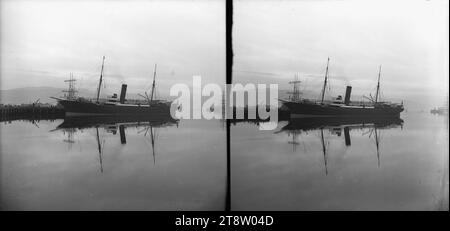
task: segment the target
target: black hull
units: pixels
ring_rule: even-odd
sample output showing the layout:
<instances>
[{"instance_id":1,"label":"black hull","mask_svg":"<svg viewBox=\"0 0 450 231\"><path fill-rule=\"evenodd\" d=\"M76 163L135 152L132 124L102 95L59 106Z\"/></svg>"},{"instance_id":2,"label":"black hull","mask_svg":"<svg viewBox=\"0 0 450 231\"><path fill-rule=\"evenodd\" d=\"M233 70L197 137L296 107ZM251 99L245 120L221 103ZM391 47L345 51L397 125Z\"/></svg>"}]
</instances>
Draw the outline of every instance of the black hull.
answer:
<instances>
[{"instance_id":1,"label":"black hull","mask_svg":"<svg viewBox=\"0 0 450 231\"><path fill-rule=\"evenodd\" d=\"M342 106L338 106L326 104L320 104L309 102L294 102L284 101L283 104L287 107L290 112L292 118L322 117L399 117L401 112L403 111L403 106L379 105L373 107L360 107Z\"/></svg>"},{"instance_id":2,"label":"black hull","mask_svg":"<svg viewBox=\"0 0 450 231\"><path fill-rule=\"evenodd\" d=\"M141 115L164 116L170 116L170 103L155 103L150 105L138 105L116 104L111 104L97 103L86 101L64 100L60 100L59 103L63 106L67 116L74 116L97 115Z\"/></svg>"},{"instance_id":3,"label":"black hull","mask_svg":"<svg viewBox=\"0 0 450 231\"><path fill-rule=\"evenodd\" d=\"M338 127L344 127L348 126L355 127L366 127L385 128L402 126L403 120L399 118L383 117L325 117L307 118L291 119L288 124L281 129L283 131L296 131L294 130L305 131L325 128Z\"/></svg>"},{"instance_id":4,"label":"black hull","mask_svg":"<svg viewBox=\"0 0 450 231\"><path fill-rule=\"evenodd\" d=\"M178 120L173 119L171 116L148 116L140 115L142 116L112 115L108 116L76 116L66 117L63 122L56 129L62 129L73 128L82 129L107 125L124 124L134 124L135 126L144 125L149 125L155 127L162 127L174 125L178 124Z\"/></svg>"}]
</instances>

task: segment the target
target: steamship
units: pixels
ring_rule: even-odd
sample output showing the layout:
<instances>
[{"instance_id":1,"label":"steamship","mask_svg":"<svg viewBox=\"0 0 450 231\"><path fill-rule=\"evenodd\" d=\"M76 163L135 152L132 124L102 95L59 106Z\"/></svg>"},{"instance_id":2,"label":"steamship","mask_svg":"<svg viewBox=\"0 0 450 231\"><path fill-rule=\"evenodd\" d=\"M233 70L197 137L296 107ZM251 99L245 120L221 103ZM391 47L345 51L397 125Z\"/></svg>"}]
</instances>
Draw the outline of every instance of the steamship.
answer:
<instances>
[{"instance_id":1,"label":"steamship","mask_svg":"<svg viewBox=\"0 0 450 231\"><path fill-rule=\"evenodd\" d=\"M281 99L280 100L285 107L289 110L291 118L325 117L399 117L401 112L404 110L403 101L401 104L388 102L379 100L380 85L381 65L378 74L378 82L374 99L371 95L371 97L366 97L370 102L355 102L350 100L352 87L351 86L347 86L344 100L341 95L330 101L324 100L325 93L327 86L328 76L329 58L328 58L324 82L321 93L321 100L315 100L300 98L300 94L298 86L300 82L297 78L289 83L294 84L294 91L292 92L292 96L285 100Z\"/></svg>"},{"instance_id":2,"label":"steamship","mask_svg":"<svg viewBox=\"0 0 450 231\"><path fill-rule=\"evenodd\" d=\"M76 96L76 91L74 87L74 83L75 79L71 76L71 79L64 81L69 83L69 90L64 91L68 93L62 98L50 97L57 100L59 104L63 107L67 116L103 115L140 115L163 116L170 116L170 109L171 101L159 100L154 99L156 71L156 63L155 66L151 94L149 95L145 91L145 95L139 94L145 100L135 99L126 99L127 84L122 84L120 95L119 99L116 93L105 99L99 98L103 79L103 70L105 57L103 56L102 66L97 91L96 98L85 98Z\"/></svg>"}]
</instances>

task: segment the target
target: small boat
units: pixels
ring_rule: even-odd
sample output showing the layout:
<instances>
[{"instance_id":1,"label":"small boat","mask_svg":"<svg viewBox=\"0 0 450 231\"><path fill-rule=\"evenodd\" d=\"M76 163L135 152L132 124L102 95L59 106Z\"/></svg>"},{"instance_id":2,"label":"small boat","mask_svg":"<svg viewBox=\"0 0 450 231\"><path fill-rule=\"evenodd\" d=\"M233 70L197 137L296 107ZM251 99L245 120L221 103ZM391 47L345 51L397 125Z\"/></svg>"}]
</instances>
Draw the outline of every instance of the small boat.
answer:
<instances>
[{"instance_id":1,"label":"small boat","mask_svg":"<svg viewBox=\"0 0 450 231\"><path fill-rule=\"evenodd\" d=\"M447 100L444 106L443 106L436 108L430 110L430 113L434 114L443 115L448 115L449 113L449 107L448 94L447 96Z\"/></svg>"}]
</instances>

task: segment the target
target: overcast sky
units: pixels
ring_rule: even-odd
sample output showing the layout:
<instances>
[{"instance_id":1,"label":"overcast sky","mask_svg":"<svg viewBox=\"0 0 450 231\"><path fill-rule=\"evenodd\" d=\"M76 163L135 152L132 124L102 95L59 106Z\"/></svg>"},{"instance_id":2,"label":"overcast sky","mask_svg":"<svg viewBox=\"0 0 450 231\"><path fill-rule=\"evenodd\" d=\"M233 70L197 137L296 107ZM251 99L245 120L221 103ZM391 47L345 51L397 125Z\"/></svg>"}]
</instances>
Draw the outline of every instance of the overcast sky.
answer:
<instances>
[{"instance_id":1,"label":"overcast sky","mask_svg":"<svg viewBox=\"0 0 450 231\"><path fill-rule=\"evenodd\" d=\"M330 57L331 94L344 94L346 84L352 85L354 94L367 94L375 92L378 66L382 65L381 87L385 99L403 100L410 105L417 103L421 105L443 103L448 91L448 1L441 0L421 1L300 1L240 1L234 2L235 10L233 37L235 57L234 61L233 80L240 82L268 82L281 83L280 88L288 88L287 82L293 79L295 73L299 73L303 84L302 88L317 92L318 98L325 71L327 57Z\"/></svg>"},{"instance_id":2,"label":"overcast sky","mask_svg":"<svg viewBox=\"0 0 450 231\"><path fill-rule=\"evenodd\" d=\"M9 1L1 0L1 89L40 86L67 87L63 81L68 78L70 71L78 79L78 87L95 90L101 67L101 57L105 54L105 83L110 92L118 92L122 83L128 83L128 90L141 92L151 85L154 63L158 65L157 83L161 94L168 91L171 84L181 82L192 83L192 75L202 75L204 82L225 82L225 1L107 1Z\"/></svg>"},{"instance_id":3,"label":"overcast sky","mask_svg":"<svg viewBox=\"0 0 450 231\"><path fill-rule=\"evenodd\" d=\"M299 73L303 89L319 93L328 55L330 59L331 95L343 94L345 85L349 84L353 86L354 95L367 95L375 90L378 66L382 64L382 89L383 97L410 102L438 104L445 100L448 90L448 2L444 0L390 1L257 1L242 0L234 2L233 44L234 52L233 81L239 82L279 83L281 88L287 88L295 73ZM100 70L102 54L106 56L105 71L106 93L117 92L121 83L128 83L130 92L140 92L150 87L154 63L158 64L157 82L159 93L164 95L172 84L180 82L191 83L193 75L202 75L204 83L209 82L223 83L225 78L225 1L219 1L103 1L15 1L1 0L1 76L0 89L40 86L65 87L64 81L71 71L78 80L78 87L95 90Z\"/></svg>"}]
</instances>

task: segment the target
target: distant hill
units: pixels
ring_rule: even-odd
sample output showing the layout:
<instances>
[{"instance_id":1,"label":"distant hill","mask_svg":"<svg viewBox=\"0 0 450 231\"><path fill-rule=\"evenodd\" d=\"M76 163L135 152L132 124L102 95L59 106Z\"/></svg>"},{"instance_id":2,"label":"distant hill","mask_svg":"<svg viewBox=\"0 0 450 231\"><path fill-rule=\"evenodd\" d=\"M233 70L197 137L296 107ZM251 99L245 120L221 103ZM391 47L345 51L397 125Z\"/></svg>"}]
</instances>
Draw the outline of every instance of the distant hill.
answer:
<instances>
[{"instance_id":1,"label":"distant hill","mask_svg":"<svg viewBox=\"0 0 450 231\"><path fill-rule=\"evenodd\" d=\"M15 104L30 103L34 102L39 99L39 102L44 103L56 104L55 100L49 97L56 97L61 96L65 93L61 92L65 89L61 88L49 87L27 87L25 88L20 88L5 90L0 90L0 103L5 104ZM87 95L89 94L93 96L94 94L87 90L83 89L79 89L79 93L82 95Z\"/></svg>"},{"instance_id":2,"label":"distant hill","mask_svg":"<svg viewBox=\"0 0 450 231\"><path fill-rule=\"evenodd\" d=\"M34 102L39 99L40 103L47 103L54 104L57 102L49 97L54 97L63 96L63 88L47 87L27 87L25 88L20 88L5 90L0 90L0 103L5 104L15 104L30 103ZM85 97L94 97L96 93L92 90L82 89L78 89L78 95ZM318 98L318 93L310 91L302 91L302 97L315 99ZM288 90L279 89L278 98L281 99L285 99L289 97ZM127 98L142 98L135 93L127 92ZM102 94L102 98L106 94L110 95L110 91ZM166 99L170 98L173 99L177 97L167 97L161 97ZM209 97L204 97L204 100Z\"/></svg>"},{"instance_id":3,"label":"distant hill","mask_svg":"<svg viewBox=\"0 0 450 231\"><path fill-rule=\"evenodd\" d=\"M49 97L60 97L64 95L63 90L68 90L64 88L46 87L27 87L25 88L19 88L4 90L0 90L0 104L25 104L32 103L39 99L39 102L44 103L56 104L56 100ZM95 93L93 90L83 89L77 89L79 96L91 98L95 97ZM127 92L127 98L132 99L143 99L135 93ZM112 94L108 89L102 89L101 97L105 97ZM118 94L120 92L115 92Z\"/></svg>"}]
</instances>

